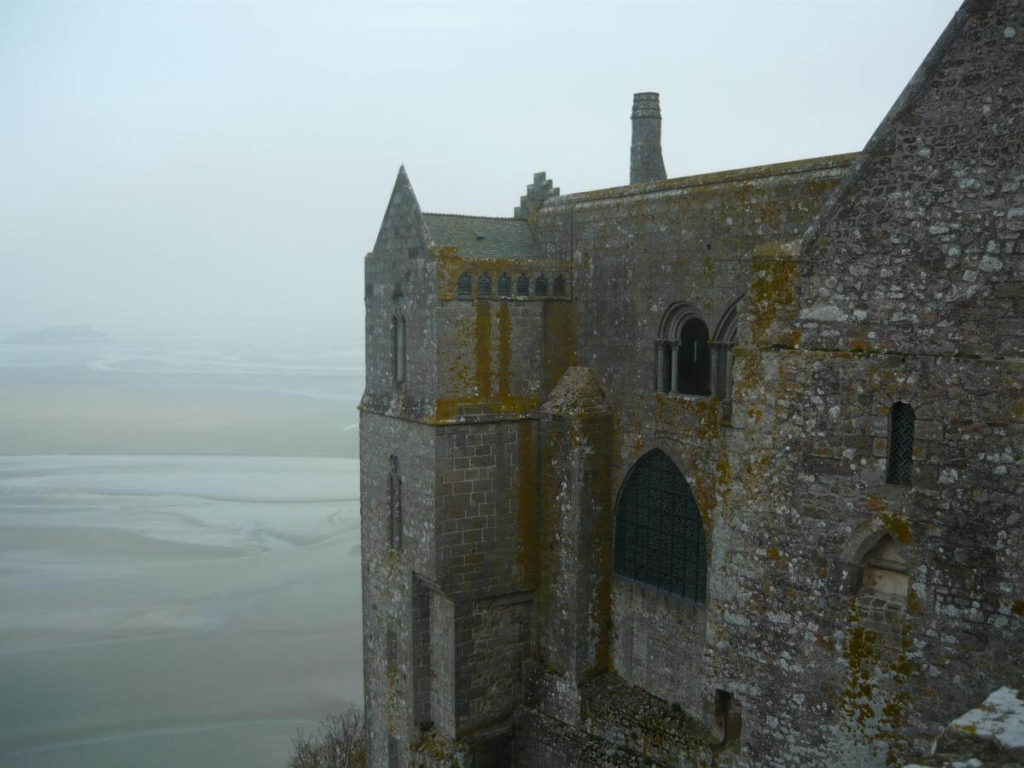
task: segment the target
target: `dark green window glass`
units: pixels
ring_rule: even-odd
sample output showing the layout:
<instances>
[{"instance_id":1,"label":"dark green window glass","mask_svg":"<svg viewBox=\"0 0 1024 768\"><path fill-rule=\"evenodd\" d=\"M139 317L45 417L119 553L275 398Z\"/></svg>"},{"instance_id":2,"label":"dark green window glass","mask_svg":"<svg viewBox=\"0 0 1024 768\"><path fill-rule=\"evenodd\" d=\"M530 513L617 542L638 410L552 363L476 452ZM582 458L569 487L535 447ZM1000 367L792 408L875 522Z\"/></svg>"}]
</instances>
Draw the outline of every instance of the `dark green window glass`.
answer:
<instances>
[{"instance_id":1,"label":"dark green window glass","mask_svg":"<svg viewBox=\"0 0 1024 768\"><path fill-rule=\"evenodd\" d=\"M621 575L674 593L701 603L706 602L706 544L703 524L693 493L685 478L668 456L658 449L642 457L630 472L622 488L616 508L614 570Z\"/></svg>"}]
</instances>

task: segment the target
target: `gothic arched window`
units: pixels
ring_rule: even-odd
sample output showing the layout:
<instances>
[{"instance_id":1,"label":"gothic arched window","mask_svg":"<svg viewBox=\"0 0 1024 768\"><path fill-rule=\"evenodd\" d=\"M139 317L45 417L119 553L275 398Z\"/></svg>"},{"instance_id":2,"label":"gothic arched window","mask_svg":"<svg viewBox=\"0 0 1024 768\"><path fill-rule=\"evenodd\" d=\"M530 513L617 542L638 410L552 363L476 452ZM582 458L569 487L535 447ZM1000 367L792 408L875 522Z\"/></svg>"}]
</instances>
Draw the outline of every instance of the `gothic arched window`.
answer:
<instances>
[{"instance_id":1,"label":"gothic arched window","mask_svg":"<svg viewBox=\"0 0 1024 768\"><path fill-rule=\"evenodd\" d=\"M529 296L529 279L527 275L523 274L518 277L516 285L516 292L517 296Z\"/></svg>"},{"instance_id":2,"label":"gothic arched window","mask_svg":"<svg viewBox=\"0 0 1024 768\"><path fill-rule=\"evenodd\" d=\"M553 289L554 295L560 297L566 295L566 281L563 275L560 274L556 276L553 285Z\"/></svg>"},{"instance_id":3,"label":"gothic arched window","mask_svg":"<svg viewBox=\"0 0 1024 768\"><path fill-rule=\"evenodd\" d=\"M546 276L542 274L536 280L534 286L534 292L536 296L546 297L548 292L548 284Z\"/></svg>"},{"instance_id":4,"label":"gothic arched window","mask_svg":"<svg viewBox=\"0 0 1024 768\"><path fill-rule=\"evenodd\" d=\"M507 273L503 273L499 278L498 283L498 296L507 297L511 295L511 279Z\"/></svg>"},{"instance_id":5,"label":"gothic arched window","mask_svg":"<svg viewBox=\"0 0 1024 768\"><path fill-rule=\"evenodd\" d=\"M614 571L621 575L671 592L700 603L706 602L706 541L703 523L692 491L685 478L668 456L660 450L654 450L637 461L624 482L616 506L614 544Z\"/></svg>"},{"instance_id":6,"label":"gothic arched window","mask_svg":"<svg viewBox=\"0 0 1024 768\"><path fill-rule=\"evenodd\" d=\"M459 298L467 298L472 296L472 277L468 272L464 272L458 277L457 293Z\"/></svg>"},{"instance_id":7,"label":"gothic arched window","mask_svg":"<svg viewBox=\"0 0 1024 768\"><path fill-rule=\"evenodd\" d=\"M491 276L487 273L483 273L478 280L478 297L489 297L491 294Z\"/></svg>"},{"instance_id":8,"label":"gothic arched window","mask_svg":"<svg viewBox=\"0 0 1024 768\"><path fill-rule=\"evenodd\" d=\"M402 493L398 459L396 456L391 456L389 460L388 489L388 497L389 517L388 521L389 533L389 540L391 548L397 550L402 548Z\"/></svg>"},{"instance_id":9,"label":"gothic arched window","mask_svg":"<svg viewBox=\"0 0 1024 768\"><path fill-rule=\"evenodd\" d=\"M910 485L912 468L915 421L915 412L911 406L902 402L895 402L890 411L890 426L888 460L886 482L891 484Z\"/></svg>"}]
</instances>

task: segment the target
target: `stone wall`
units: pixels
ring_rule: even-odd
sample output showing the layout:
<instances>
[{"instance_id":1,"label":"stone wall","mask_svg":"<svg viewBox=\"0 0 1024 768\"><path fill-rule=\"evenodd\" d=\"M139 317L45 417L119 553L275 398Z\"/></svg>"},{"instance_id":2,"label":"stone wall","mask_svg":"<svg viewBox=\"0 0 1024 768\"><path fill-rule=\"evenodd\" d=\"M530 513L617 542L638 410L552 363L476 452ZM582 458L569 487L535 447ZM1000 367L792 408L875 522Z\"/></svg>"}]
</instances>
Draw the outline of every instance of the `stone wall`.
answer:
<instances>
[{"instance_id":1,"label":"stone wall","mask_svg":"<svg viewBox=\"0 0 1024 768\"><path fill-rule=\"evenodd\" d=\"M1015 33L1023 16L1019 2L971 4L959 14L867 148L803 246L759 250L748 312L741 322L732 423L744 433L744 452L732 465L732 502L738 516L759 521L750 552L764 563L753 578L740 573L730 610L752 618L740 657L723 659L723 672L757 692L778 688L781 670L796 707L769 706L754 695L745 703L745 752L756 765L810 764L842 749L848 764L877 765L928 749L938 730L961 706L1018 673L1022 604L1020 489L1022 484L1021 315L1006 284L1020 269L1020 236L1013 212L1021 203L1022 162L1020 122L1022 47ZM890 536L906 566L906 592L898 606L869 611L858 581L864 551L881 536ZM886 482L891 411L897 402L912 406L916 419L910 484Z\"/></svg>"},{"instance_id":2,"label":"stone wall","mask_svg":"<svg viewBox=\"0 0 1024 768\"><path fill-rule=\"evenodd\" d=\"M405 750L415 721L432 716L437 707L428 707L427 700L445 689L445 676L438 676L434 689L424 685L424 665L441 668L441 657L424 650L423 642L430 643L430 634L445 626L433 619L427 584L436 582L436 533L435 432L428 426L362 411L360 423L361 454L360 469L364 667L369 750L373 760L385 760L392 741ZM400 543L392 537L393 511L400 511ZM397 462L399 484L394 495L390 487ZM422 575L414 585L413 573ZM446 682L454 690L450 676Z\"/></svg>"},{"instance_id":3,"label":"stone wall","mask_svg":"<svg viewBox=\"0 0 1024 768\"><path fill-rule=\"evenodd\" d=\"M767 239L790 239L801 235L841 181L855 156L847 155L571 195L554 199L539 213L539 238L549 249L549 256L572 260L573 290L579 318L578 363L599 372L600 381L616 410L631 409L637 396L654 391L655 347L660 322L671 305L682 300L693 304L713 335L727 308L747 291L750 281L750 264L753 248ZM629 415L649 422L656 415L648 411Z\"/></svg>"}]
</instances>

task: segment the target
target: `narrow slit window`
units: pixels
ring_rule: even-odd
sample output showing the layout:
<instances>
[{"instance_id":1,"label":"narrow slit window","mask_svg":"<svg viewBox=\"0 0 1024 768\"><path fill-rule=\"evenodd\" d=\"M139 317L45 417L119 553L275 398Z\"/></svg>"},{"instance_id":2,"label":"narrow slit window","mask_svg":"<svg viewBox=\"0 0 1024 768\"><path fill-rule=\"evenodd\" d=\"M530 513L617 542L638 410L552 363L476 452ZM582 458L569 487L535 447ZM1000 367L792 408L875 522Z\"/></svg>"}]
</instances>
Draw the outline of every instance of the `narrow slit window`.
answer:
<instances>
[{"instance_id":1,"label":"narrow slit window","mask_svg":"<svg viewBox=\"0 0 1024 768\"><path fill-rule=\"evenodd\" d=\"M399 319L397 315L393 315L391 319L390 329L391 333L391 360L392 378L395 385L401 383L400 375L401 373L401 367L399 361L400 346L399 341L400 330L399 325Z\"/></svg>"},{"instance_id":2,"label":"narrow slit window","mask_svg":"<svg viewBox=\"0 0 1024 768\"><path fill-rule=\"evenodd\" d=\"M403 536L402 503L402 492L398 458L392 455L389 460L388 489L388 496L389 516L388 520L389 536L389 542L392 549L397 550L401 549Z\"/></svg>"},{"instance_id":3,"label":"narrow slit window","mask_svg":"<svg viewBox=\"0 0 1024 768\"><path fill-rule=\"evenodd\" d=\"M392 372L394 381L396 385L404 383L406 374L406 357L407 353L406 334L406 321L404 315L394 315L391 322L392 346Z\"/></svg>"},{"instance_id":4,"label":"narrow slit window","mask_svg":"<svg viewBox=\"0 0 1024 768\"><path fill-rule=\"evenodd\" d=\"M915 423L915 412L911 406L902 402L896 402L892 407L890 413L890 429L887 474L886 481L891 484L906 485L911 485Z\"/></svg>"}]
</instances>

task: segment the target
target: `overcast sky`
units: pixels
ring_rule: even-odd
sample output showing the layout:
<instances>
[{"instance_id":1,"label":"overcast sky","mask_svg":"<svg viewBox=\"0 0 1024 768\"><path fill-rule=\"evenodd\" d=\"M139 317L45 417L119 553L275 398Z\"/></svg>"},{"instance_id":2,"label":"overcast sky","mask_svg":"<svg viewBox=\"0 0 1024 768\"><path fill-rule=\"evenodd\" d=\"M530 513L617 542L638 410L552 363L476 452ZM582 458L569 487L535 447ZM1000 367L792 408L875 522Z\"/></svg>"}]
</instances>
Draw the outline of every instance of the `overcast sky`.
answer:
<instances>
[{"instance_id":1,"label":"overcast sky","mask_svg":"<svg viewBox=\"0 0 1024 768\"><path fill-rule=\"evenodd\" d=\"M362 257L371 249L398 166L404 162L424 210L510 216L534 171L545 170L564 193L627 183L631 94L644 89L661 92L664 154L669 177L860 150L957 8L956 0L635 1L399 2L23 2L0 3L0 333L54 324L87 323L112 334L216 325L350 328L362 320Z\"/></svg>"}]
</instances>

